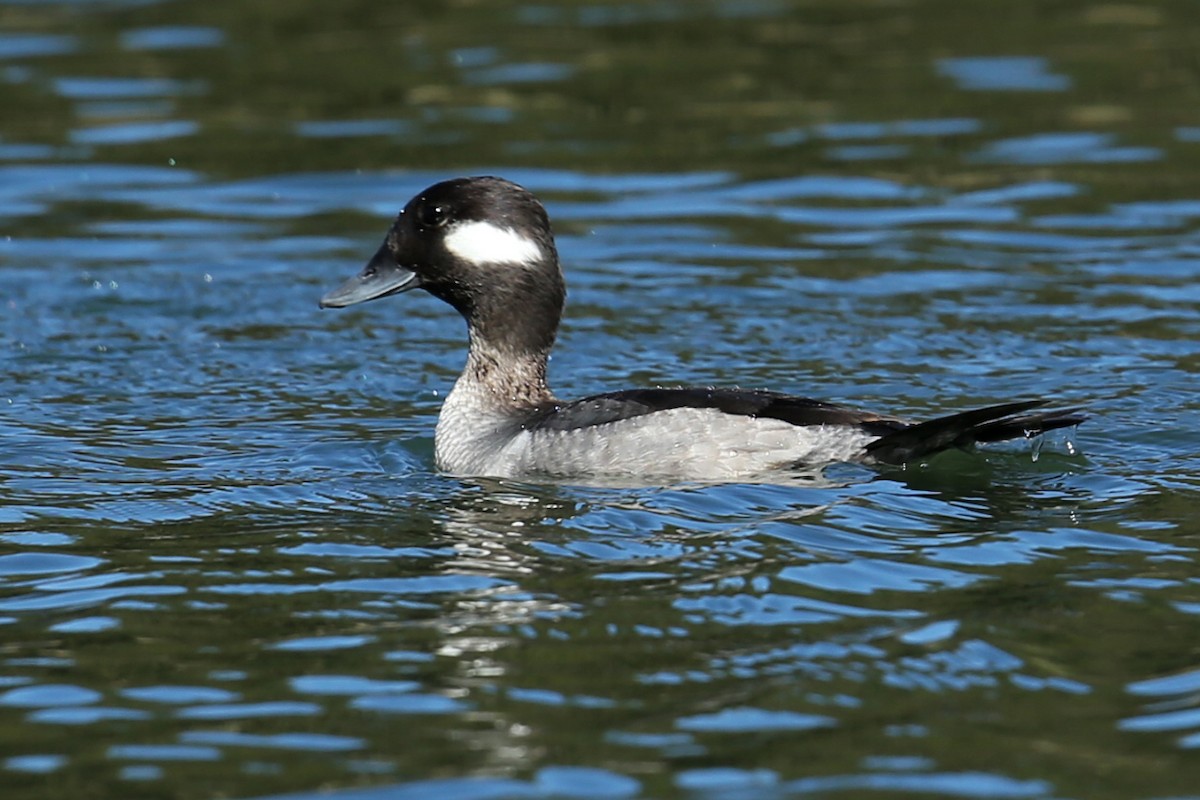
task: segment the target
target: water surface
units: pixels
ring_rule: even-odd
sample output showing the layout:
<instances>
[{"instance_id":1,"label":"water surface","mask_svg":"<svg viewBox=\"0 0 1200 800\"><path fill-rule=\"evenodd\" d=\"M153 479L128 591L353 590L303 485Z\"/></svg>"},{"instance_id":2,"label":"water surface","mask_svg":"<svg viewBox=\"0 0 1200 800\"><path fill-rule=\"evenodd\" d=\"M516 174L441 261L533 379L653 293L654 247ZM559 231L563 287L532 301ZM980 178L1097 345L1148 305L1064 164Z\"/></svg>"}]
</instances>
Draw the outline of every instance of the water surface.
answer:
<instances>
[{"instance_id":1,"label":"water surface","mask_svg":"<svg viewBox=\"0 0 1200 800\"><path fill-rule=\"evenodd\" d=\"M1198 28L1190 3L722 2L413 4L268 2L0 4L0 432L0 783L7 797L875 797L1194 798L1200 782L1200 570L1197 559L1200 350L1196 76L1183 66ZM1077 431L1028 446L949 454L904 470L841 465L773 484L594 487L444 477L431 463L435 413L463 360L463 323L432 297L409 295L338 313L317 311L316 298L362 265L402 202L432 181L472 172L504 174L540 194L555 219L571 295L551 378L563 397L660 382L763 386L920 417L1022 396L1086 405L1093 418Z\"/></svg>"}]
</instances>

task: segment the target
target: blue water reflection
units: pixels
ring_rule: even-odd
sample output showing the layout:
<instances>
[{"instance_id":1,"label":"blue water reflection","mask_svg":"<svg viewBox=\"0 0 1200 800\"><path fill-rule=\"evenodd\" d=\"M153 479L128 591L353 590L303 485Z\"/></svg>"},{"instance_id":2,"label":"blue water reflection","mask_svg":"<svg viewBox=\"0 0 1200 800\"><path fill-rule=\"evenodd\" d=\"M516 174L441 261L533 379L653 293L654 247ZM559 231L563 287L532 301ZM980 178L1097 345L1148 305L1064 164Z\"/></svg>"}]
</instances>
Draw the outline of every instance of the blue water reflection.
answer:
<instances>
[{"instance_id":1,"label":"blue water reflection","mask_svg":"<svg viewBox=\"0 0 1200 800\"><path fill-rule=\"evenodd\" d=\"M1029 164L1109 163L1137 162L1155 160L1162 157L1162 153L1158 148L1142 146L1117 146L1114 135L1097 133L1044 133L1028 136L994 141L985 146L977 157L981 160L997 162Z\"/></svg>"},{"instance_id":2,"label":"blue water reflection","mask_svg":"<svg viewBox=\"0 0 1200 800\"><path fill-rule=\"evenodd\" d=\"M218 28L199 26L173 25L129 30L122 33L120 39L122 46L130 50L164 50L168 51L218 47L226 42L225 34Z\"/></svg>"},{"instance_id":3,"label":"blue water reflection","mask_svg":"<svg viewBox=\"0 0 1200 800\"><path fill-rule=\"evenodd\" d=\"M205 91L205 83L197 81L182 81L164 78L82 77L57 78L54 82L54 87L57 94L67 99L78 100L145 98L164 96L175 97L201 93Z\"/></svg>"},{"instance_id":4,"label":"blue water reflection","mask_svg":"<svg viewBox=\"0 0 1200 800\"><path fill-rule=\"evenodd\" d=\"M109 125L72 131L70 139L74 144L103 144L107 145L130 144L189 136L196 133L199 129L198 123L184 120L170 120L168 121Z\"/></svg>"},{"instance_id":5,"label":"blue water reflection","mask_svg":"<svg viewBox=\"0 0 1200 800\"><path fill-rule=\"evenodd\" d=\"M66 54L74 51L79 47L75 36L51 34L21 33L0 33L0 59L13 60Z\"/></svg>"},{"instance_id":6,"label":"blue water reflection","mask_svg":"<svg viewBox=\"0 0 1200 800\"><path fill-rule=\"evenodd\" d=\"M954 80L960 89L972 91L1035 91L1056 92L1065 91L1071 87L1071 81L1067 76L1054 73L1045 58L1026 56L1000 56L996 57L965 57L940 59L937 64L940 73Z\"/></svg>"}]
</instances>

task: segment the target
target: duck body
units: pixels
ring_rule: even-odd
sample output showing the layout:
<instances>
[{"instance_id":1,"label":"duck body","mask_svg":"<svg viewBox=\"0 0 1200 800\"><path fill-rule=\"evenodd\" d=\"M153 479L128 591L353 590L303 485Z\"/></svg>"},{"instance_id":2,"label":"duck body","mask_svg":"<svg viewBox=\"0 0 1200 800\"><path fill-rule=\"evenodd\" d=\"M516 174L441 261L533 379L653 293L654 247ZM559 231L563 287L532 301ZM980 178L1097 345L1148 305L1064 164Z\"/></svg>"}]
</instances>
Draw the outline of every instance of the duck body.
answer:
<instances>
[{"instance_id":1,"label":"duck body","mask_svg":"<svg viewBox=\"0 0 1200 800\"><path fill-rule=\"evenodd\" d=\"M906 463L944 449L1037 434L1083 421L1078 410L1037 411L1044 401L1007 403L914 424L898 418L772 391L700 387L632 389L564 402L552 395L545 373L565 302L565 285L548 217L541 203L527 190L498 177L473 177L436 183L412 199L399 214L380 248L362 272L322 298L322 307L340 307L421 288L455 307L467 321L469 342L466 366L442 406L435 434L435 459L440 470L462 476L521 477L537 476L704 480L746 480L797 466L812 467L838 461Z\"/></svg>"},{"instance_id":2,"label":"duck body","mask_svg":"<svg viewBox=\"0 0 1200 800\"><path fill-rule=\"evenodd\" d=\"M860 425L796 425L778 418L726 411L705 401L720 400L750 409L772 399L768 393L725 389L656 389L611 393L568 403L554 403L513 415L467 399L475 393L458 384L442 408L435 439L436 458L441 469L458 474L509 476L537 474L572 476L637 476L697 480L733 480L766 474L784 468L860 458L866 445L877 437Z\"/></svg>"}]
</instances>

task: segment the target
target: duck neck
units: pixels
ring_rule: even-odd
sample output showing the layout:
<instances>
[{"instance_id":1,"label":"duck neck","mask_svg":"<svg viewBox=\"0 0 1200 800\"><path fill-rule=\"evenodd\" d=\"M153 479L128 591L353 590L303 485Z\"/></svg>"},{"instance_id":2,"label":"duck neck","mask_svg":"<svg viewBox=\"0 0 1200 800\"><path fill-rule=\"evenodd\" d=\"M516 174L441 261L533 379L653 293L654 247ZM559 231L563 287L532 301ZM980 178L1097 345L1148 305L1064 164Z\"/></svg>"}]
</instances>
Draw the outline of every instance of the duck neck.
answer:
<instances>
[{"instance_id":1,"label":"duck neck","mask_svg":"<svg viewBox=\"0 0 1200 800\"><path fill-rule=\"evenodd\" d=\"M564 294L560 272L555 268L550 281L534 272L517 274L525 281L513 283L513 290L476 295L473 301L458 308L468 323L469 349L467 364L457 386L470 389L477 402L500 409L527 408L555 401L546 379L549 354L554 343L563 308Z\"/></svg>"},{"instance_id":2,"label":"duck neck","mask_svg":"<svg viewBox=\"0 0 1200 800\"><path fill-rule=\"evenodd\" d=\"M454 306L467 321L470 345L466 366L455 387L458 402L502 412L541 405L555 400L546 380L547 365L564 307L565 289L557 259L553 256L548 262L510 267L499 282L493 274L469 274L461 280L427 287L434 293ZM481 290L479 284L488 282L487 291ZM546 246L554 256L552 243Z\"/></svg>"},{"instance_id":3,"label":"duck neck","mask_svg":"<svg viewBox=\"0 0 1200 800\"><path fill-rule=\"evenodd\" d=\"M549 347L532 349L511 347L502 342L493 342L472 328L470 332L470 344L466 366L455 388L468 388L478 402L504 409L532 407L556 401L546 379Z\"/></svg>"}]
</instances>

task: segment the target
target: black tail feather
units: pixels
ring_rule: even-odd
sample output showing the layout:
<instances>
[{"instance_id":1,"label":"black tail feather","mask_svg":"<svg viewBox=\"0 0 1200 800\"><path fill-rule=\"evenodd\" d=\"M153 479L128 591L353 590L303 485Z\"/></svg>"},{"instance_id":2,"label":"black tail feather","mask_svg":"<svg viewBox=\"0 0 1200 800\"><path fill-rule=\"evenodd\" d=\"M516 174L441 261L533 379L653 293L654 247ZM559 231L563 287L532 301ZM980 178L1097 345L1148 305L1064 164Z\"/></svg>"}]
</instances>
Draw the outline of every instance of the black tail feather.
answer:
<instances>
[{"instance_id":1,"label":"black tail feather","mask_svg":"<svg viewBox=\"0 0 1200 800\"><path fill-rule=\"evenodd\" d=\"M1025 413L1048 404L1044 399L1001 404L938 418L904 428L884 435L867 446L866 451L875 461L892 464L908 463L937 452L955 447L966 448L978 443L988 443L1017 438L1031 438L1051 430L1078 425L1086 419L1086 415L1078 408Z\"/></svg>"},{"instance_id":2,"label":"black tail feather","mask_svg":"<svg viewBox=\"0 0 1200 800\"><path fill-rule=\"evenodd\" d=\"M1021 437L1032 438L1051 430L1078 425L1088 418L1081 408L1068 408L997 420L974 429L974 440L978 443L998 442Z\"/></svg>"}]
</instances>

